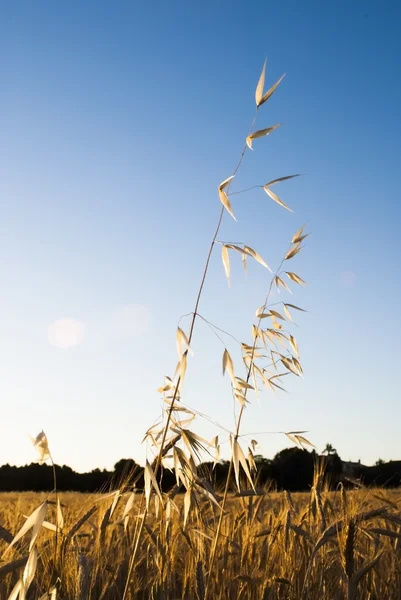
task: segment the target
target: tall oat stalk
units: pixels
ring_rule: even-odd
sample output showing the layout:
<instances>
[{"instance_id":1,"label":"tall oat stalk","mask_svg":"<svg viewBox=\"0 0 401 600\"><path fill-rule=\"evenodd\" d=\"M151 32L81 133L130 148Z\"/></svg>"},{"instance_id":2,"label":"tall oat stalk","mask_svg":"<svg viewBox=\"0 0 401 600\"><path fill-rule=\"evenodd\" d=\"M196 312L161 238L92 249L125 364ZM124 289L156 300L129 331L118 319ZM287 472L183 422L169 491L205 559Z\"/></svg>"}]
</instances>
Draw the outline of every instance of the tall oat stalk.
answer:
<instances>
[{"instance_id":1,"label":"tall oat stalk","mask_svg":"<svg viewBox=\"0 0 401 600\"><path fill-rule=\"evenodd\" d=\"M258 253L249 246L218 241L218 237L225 210L235 219L229 196L230 186L240 167L247 149L252 149L253 140L267 136L280 126L276 125L264 129L254 130L258 110L272 95L281 81L283 76L264 94L265 62L256 90L256 112L238 162L231 176L224 180L218 187L218 193L222 206L207 255L191 318L188 335L178 326L177 333L177 344L179 359L174 378L166 378L165 384L158 391L171 394L163 398L168 405L165 422L160 429L156 427L150 428L146 434L158 450L152 466L146 461L145 470L145 499L141 498L140 521L136 532L123 599L125 600L148 513L150 497L153 489L163 505L163 499L159 487L158 476L167 447L173 449L177 484L183 483L187 491L184 500L184 525L196 494L202 494L215 503L213 495L210 490L205 489L196 474L194 459L199 457L199 452L209 443L184 427L182 422L174 419L173 414L178 410L177 404L180 400L180 391L187 369L187 357L191 347L195 325L199 316L198 310L203 293L213 251L217 243L222 245L222 258L227 279L230 275L229 249L240 253L245 267L247 258L253 258L265 267L270 268ZM223 356L223 374L226 369L232 378L234 395L242 406L237 420L235 433L232 437L232 454L218 527L214 541L205 593L207 598L211 568L214 562L231 475L234 467L237 482L239 486L239 461L251 481L248 467L238 442L241 421L246 401L246 390L252 387L249 382L252 373L255 379L255 354L258 340L261 336L259 327L263 318L272 317L276 335L287 339L285 335L278 332L277 317L281 319L281 315L272 309L267 314L265 311L273 284L288 290L289 288L279 276L283 263L297 254L301 249L300 245L305 236L302 228L294 237L290 248L282 260L271 282L263 307L259 308L258 321L253 346L241 345L247 348L245 354L249 363L246 380L235 377L233 362L226 349ZM269 188L273 185L296 176L292 175L273 180L260 187L276 202L288 210L292 210ZM299 375L302 371L298 359L281 355L281 361L288 371ZM176 445L181 438L189 453L188 459ZM275 375L268 379L269 388L280 387L273 379L279 376ZM288 273L289 278L300 284L304 283L296 274ZM166 443L169 433L174 433L176 441ZM292 320L287 306L300 310L293 305L284 305L287 316ZM291 345L296 348L296 341L290 336ZM143 513L142 509L144 500L146 505ZM218 445L215 440L215 446L218 451ZM296 437L295 442L301 441Z\"/></svg>"}]
</instances>

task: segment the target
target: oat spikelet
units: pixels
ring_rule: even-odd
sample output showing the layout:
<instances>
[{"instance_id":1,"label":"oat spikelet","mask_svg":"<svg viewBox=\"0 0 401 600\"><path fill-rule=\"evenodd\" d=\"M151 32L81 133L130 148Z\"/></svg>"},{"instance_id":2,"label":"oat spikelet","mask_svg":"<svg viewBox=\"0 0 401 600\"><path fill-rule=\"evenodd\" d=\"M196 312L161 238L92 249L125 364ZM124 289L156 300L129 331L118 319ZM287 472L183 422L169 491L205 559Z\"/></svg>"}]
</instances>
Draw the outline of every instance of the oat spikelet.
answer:
<instances>
[{"instance_id":1,"label":"oat spikelet","mask_svg":"<svg viewBox=\"0 0 401 600\"><path fill-rule=\"evenodd\" d=\"M39 462L42 463L47 460L50 456L50 452L47 437L43 430L35 438L31 438L34 446L38 450L39 456Z\"/></svg>"}]
</instances>

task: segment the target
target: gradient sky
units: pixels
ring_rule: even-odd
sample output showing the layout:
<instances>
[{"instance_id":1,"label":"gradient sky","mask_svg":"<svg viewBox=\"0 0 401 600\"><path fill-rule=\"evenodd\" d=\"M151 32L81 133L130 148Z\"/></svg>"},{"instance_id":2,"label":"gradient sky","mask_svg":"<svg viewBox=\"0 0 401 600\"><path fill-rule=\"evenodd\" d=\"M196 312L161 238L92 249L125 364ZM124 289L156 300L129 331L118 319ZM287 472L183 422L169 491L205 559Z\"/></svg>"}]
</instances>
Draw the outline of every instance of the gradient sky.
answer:
<instances>
[{"instance_id":1,"label":"gradient sky","mask_svg":"<svg viewBox=\"0 0 401 600\"><path fill-rule=\"evenodd\" d=\"M330 441L344 458L372 463L378 458L401 459L399 428L401 420L400 384L401 288L400 250L401 96L401 5L396 1L270 2L55 2L44 1L3 3L0 12L1 89L0 104L1 289L0 398L2 413L0 463L24 464L37 458L28 436L46 430L55 461L80 470L111 466L122 456L144 461L143 433L160 414L161 402L156 389L176 366L175 330L179 316L192 311L208 247L220 211L216 185L232 173L254 114L254 90L264 59L268 56L267 81L271 85L284 71L288 74L273 99L260 110L257 127L285 124L267 139L255 141L255 152L247 154L232 191L292 173L305 174L275 189L296 212L285 212L259 189L232 199L238 223L225 216L220 239L245 242L256 249L272 266L277 265L293 233L306 221L313 235L290 267L310 283L306 289L298 288L292 301L309 310L298 318L297 337L306 378L286 378L287 394L265 393L246 410L242 433L273 432L257 436L267 457L290 444L278 431L305 430L320 451ZM199 312L210 321L248 343L255 308L262 303L270 279L261 265L251 263L247 278L234 258L231 288L226 283L218 251L214 254ZM187 403L230 429L234 422L229 380L221 375L222 344L205 323L196 326L183 397ZM210 438L220 432L214 425L200 418L196 431ZM238 350L225 338L238 364Z\"/></svg>"}]
</instances>

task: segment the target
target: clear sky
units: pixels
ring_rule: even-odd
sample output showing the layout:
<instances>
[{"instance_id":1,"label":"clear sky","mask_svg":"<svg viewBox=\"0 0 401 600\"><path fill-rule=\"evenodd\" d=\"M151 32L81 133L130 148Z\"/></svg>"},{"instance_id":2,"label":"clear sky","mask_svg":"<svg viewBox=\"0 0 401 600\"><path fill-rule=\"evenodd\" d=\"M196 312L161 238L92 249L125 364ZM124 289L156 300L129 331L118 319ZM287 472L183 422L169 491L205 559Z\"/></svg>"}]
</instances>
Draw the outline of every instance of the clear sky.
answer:
<instances>
[{"instance_id":1,"label":"clear sky","mask_svg":"<svg viewBox=\"0 0 401 600\"><path fill-rule=\"evenodd\" d=\"M0 463L24 464L37 458L28 438L45 429L56 462L80 469L111 466L122 456L144 461L143 433L160 414L161 401L156 389L176 365L175 330L179 316L192 311L208 247L220 209L216 186L233 172L254 113L254 90L264 59L268 56L267 81L271 85L284 71L288 74L273 99L260 110L257 127L285 124L268 138L255 141L255 153L247 153L233 191L292 173L305 174L275 189L296 212L290 215L259 190L232 198L238 224L225 215L220 239L245 242L256 249L272 266L277 265L293 233L307 220L312 236L291 267L310 283L291 300L309 311L298 318L297 337L306 378L285 381L289 394L265 393L246 410L243 433L304 429L320 451L330 441L343 458L372 463L378 458L401 459L400 344L401 329L400 208L401 140L401 6L397 1L167 2L3 2L0 11L0 196L1 200L0 389L2 424ZM219 254L215 252L200 308L201 315L248 343L255 308L262 303L269 282L267 270L253 263L246 278L237 259L228 289ZM185 402L230 429L234 423L229 380L221 375L222 344L205 324L197 324L183 397ZM256 435L266 457L289 445L283 434ZM200 418L195 430L211 439L220 430ZM239 352L225 339L238 364Z\"/></svg>"}]
</instances>

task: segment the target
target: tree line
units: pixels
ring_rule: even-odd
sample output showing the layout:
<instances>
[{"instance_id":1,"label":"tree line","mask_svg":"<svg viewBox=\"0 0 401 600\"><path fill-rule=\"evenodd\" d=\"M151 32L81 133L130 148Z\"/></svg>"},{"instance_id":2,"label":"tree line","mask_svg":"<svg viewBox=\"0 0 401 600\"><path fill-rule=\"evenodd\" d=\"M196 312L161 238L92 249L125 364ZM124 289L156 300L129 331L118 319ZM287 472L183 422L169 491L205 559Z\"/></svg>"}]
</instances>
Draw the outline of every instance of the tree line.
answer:
<instances>
[{"instance_id":1,"label":"tree line","mask_svg":"<svg viewBox=\"0 0 401 600\"><path fill-rule=\"evenodd\" d=\"M365 485L376 485L382 487L395 487L401 485L401 461L379 462L371 468L353 462L353 479L344 476L344 464L334 449L329 444L325 456L319 455L313 450L311 452L297 448L287 448L276 454L272 460L259 455L255 456L255 471L254 475L256 487L293 491L306 491L312 486L315 466L318 460L323 461L328 483L334 488L340 481L351 486L356 479ZM68 466L51 465L34 463L19 467L7 465L0 466L0 491L50 491L54 489L54 474L56 478L56 486L59 491L94 492L107 492L118 488L123 484L142 489L144 484L143 468L132 459L120 459L111 471L97 468L85 473L78 473ZM217 492L223 487L228 474L229 461L220 461L215 465L211 462L201 463L198 467L199 476L209 481ZM176 485L175 473L165 468L162 472L161 485L163 491L168 491ZM234 478L231 485L235 488Z\"/></svg>"}]
</instances>

